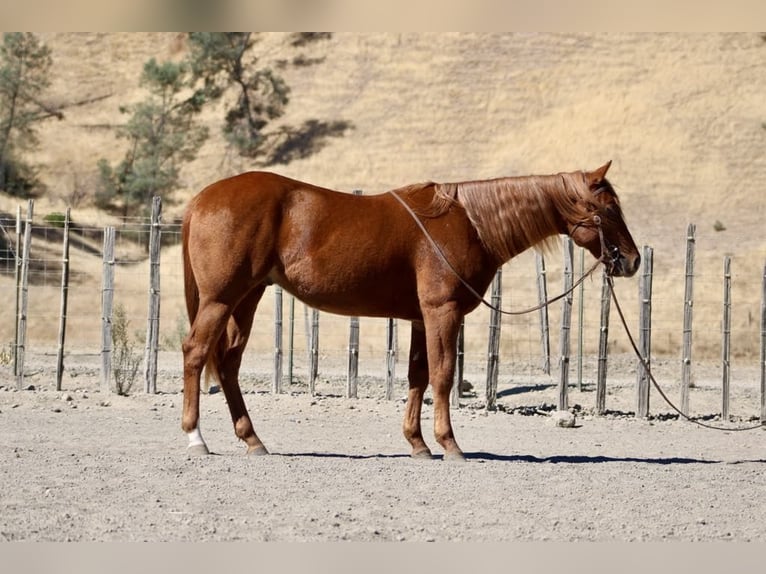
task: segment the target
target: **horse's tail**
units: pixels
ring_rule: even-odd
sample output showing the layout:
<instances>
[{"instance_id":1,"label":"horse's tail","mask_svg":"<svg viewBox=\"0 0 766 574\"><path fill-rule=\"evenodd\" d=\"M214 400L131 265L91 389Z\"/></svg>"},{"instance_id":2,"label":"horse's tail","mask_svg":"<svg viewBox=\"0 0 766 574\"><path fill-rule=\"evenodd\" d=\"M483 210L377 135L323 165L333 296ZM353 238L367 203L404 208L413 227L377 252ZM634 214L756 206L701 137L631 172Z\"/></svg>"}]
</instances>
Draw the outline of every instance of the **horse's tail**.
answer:
<instances>
[{"instance_id":1,"label":"horse's tail","mask_svg":"<svg viewBox=\"0 0 766 574\"><path fill-rule=\"evenodd\" d=\"M199 307L199 293L190 258L189 249L190 213L190 208L184 214L181 227L184 282L186 306L190 327L193 326Z\"/></svg>"},{"instance_id":2,"label":"horse's tail","mask_svg":"<svg viewBox=\"0 0 766 574\"><path fill-rule=\"evenodd\" d=\"M182 222L182 243L183 265L185 297L190 329L193 327L199 308L200 297L197 283L191 263L189 244L189 235L191 222L192 202L184 214ZM205 367L205 386L209 388L209 381L211 377L218 381L221 381L220 370L220 359L226 346L227 334L225 330L209 354Z\"/></svg>"}]
</instances>

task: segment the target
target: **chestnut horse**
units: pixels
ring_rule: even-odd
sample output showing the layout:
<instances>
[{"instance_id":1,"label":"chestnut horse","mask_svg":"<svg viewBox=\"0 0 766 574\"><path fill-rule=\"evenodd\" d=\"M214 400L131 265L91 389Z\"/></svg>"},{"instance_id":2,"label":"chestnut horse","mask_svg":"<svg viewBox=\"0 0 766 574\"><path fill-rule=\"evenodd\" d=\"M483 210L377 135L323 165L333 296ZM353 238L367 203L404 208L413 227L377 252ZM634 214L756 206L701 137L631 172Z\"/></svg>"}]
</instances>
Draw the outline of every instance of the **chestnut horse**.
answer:
<instances>
[{"instance_id":1,"label":"chestnut horse","mask_svg":"<svg viewBox=\"0 0 766 574\"><path fill-rule=\"evenodd\" d=\"M229 407L236 436L245 442L249 454L268 454L254 429L239 387L238 373L258 303L268 285L277 284L308 305L327 312L353 316L395 317L412 322L408 372L409 390L402 429L415 457L432 458L421 429L421 409L426 386L432 386L435 438L448 458L463 459L450 422L449 399L456 359L456 341L461 320L480 303L466 286L484 294L500 265L526 249L566 233L598 259L604 247L609 249L609 272L616 276L632 276L640 265L640 256L623 218L617 196L605 176L611 162L594 171L441 184L425 182L378 195L358 196L326 189L270 173L250 172L212 183L191 200L185 212L182 229L186 302L191 328L183 344L184 366L184 394L182 429L189 437L189 453L209 453L199 429L200 376L204 368L219 380Z\"/></svg>"}]
</instances>

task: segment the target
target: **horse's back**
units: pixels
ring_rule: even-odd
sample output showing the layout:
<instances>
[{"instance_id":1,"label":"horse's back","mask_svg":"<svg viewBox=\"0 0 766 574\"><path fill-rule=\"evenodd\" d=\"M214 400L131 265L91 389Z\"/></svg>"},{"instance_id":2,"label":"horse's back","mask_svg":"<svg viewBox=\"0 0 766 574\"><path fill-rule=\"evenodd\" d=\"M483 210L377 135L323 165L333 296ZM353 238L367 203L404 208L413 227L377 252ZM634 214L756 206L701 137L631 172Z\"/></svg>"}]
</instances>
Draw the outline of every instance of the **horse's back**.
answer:
<instances>
[{"instance_id":1,"label":"horse's back","mask_svg":"<svg viewBox=\"0 0 766 574\"><path fill-rule=\"evenodd\" d=\"M233 206L240 209L245 203L270 200L279 200L297 190L322 193L336 193L331 190L280 175L272 172L260 171L250 171L223 179L210 184L195 196L189 206L189 210L218 209L229 206Z\"/></svg>"}]
</instances>

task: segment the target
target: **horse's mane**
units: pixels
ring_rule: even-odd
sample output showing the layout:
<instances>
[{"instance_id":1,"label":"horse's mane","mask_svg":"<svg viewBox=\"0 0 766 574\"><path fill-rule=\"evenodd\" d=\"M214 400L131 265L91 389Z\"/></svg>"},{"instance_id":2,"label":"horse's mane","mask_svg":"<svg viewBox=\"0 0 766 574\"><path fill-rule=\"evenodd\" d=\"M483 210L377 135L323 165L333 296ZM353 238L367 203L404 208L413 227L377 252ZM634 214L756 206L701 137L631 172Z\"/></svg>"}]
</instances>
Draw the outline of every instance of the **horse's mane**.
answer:
<instances>
[{"instance_id":1,"label":"horse's mane","mask_svg":"<svg viewBox=\"0 0 766 574\"><path fill-rule=\"evenodd\" d=\"M561 219L571 222L584 221L589 215L586 202L578 201L592 196L582 172L540 176L511 177L479 181L434 184L435 190L431 204L423 211L423 215L436 217L444 213L455 203L461 204L485 247L503 261L531 246L547 251L557 245L557 234ZM608 183L604 181L610 192L614 194Z\"/></svg>"}]
</instances>

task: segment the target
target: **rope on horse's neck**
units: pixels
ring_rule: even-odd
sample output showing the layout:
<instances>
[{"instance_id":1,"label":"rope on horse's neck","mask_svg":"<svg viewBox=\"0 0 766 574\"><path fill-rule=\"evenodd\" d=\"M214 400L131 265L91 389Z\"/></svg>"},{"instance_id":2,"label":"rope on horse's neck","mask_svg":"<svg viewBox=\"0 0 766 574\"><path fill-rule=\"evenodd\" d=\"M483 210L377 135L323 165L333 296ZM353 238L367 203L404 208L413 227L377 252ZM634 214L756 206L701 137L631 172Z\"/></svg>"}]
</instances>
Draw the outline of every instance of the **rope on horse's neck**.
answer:
<instances>
[{"instance_id":1,"label":"rope on horse's neck","mask_svg":"<svg viewBox=\"0 0 766 574\"><path fill-rule=\"evenodd\" d=\"M427 230L425 226L417 215L407 203L394 191L389 191L408 212L421 230L434 249L437 254L453 273L466 289L480 301L485 306L497 312L507 315L521 315L531 313L549 305L563 298L573 292L587 277L591 275L603 260L597 260L589 270L584 274L568 289L562 293L535 306L527 309L516 311L503 310L489 302L466 281L455 268L446 256L441 248ZM603 245L603 236L599 225L599 232L602 238Z\"/></svg>"},{"instance_id":2,"label":"rope on horse's neck","mask_svg":"<svg viewBox=\"0 0 766 574\"><path fill-rule=\"evenodd\" d=\"M680 416L688 421L708 429L724 431L748 431L766 427L766 422L762 422L757 425L729 428L712 425L693 419L676 407L663 391L654 377L646 360L641 354L629 329L621 307L617 299L612 277L607 275L607 280L611 295L630 343L645 372L658 392L668 405Z\"/></svg>"},{"instance_id":3,"label":"rope on horse's neck","mask_svg":"<svg viewBox=\"0 0 766 574\"><path fill-rule=\"evenodd\" d=\"M565 292L534 307L521 311L506 311L491 304L466 281L462 277L448 259L441 248L432 237L418 216L406 202L393 191L389 191L411 216L439 256L466 288L488 308L507 315L519 315L529 313L540 309L564 297L573 291L586 277L590 276L600 263L612 264L607 255L607 246L598 215L594 216L594 222L598 229L602 251L602 257ZM766 427L766 422L747 427L739 427L729 428L712 425L693 419L684 413L673 404L658 384L651 371L647 362L641 354L631 333L614 289L613 279L609 268L606 276L612 298L630 343L635 353L652 383L666 403L681 417L699 426L713 430L728 431L748 431Z\"/></svg>"}]
</instances>

